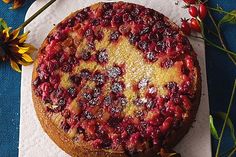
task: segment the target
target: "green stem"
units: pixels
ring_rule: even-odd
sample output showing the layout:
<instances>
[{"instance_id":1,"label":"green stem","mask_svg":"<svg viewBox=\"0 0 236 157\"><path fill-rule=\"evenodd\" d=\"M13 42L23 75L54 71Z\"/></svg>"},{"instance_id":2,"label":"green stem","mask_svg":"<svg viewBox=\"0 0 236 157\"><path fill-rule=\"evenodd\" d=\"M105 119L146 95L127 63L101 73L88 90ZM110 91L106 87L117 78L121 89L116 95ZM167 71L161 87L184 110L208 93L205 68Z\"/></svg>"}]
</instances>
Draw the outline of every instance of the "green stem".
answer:
<instances>
[{"instance_id":1,"label":"green stem","mask_svg":"<svg viewBox=\"0 0 236 157\"><path fill-rule=\"evenodd\" d=\"M235 92L236 84L236 80L235 78L233 89L231 95L230 101L227 111L225 119L223 125L219 138L219 142L218 143L216 152L215 157L218 157L219 155L221 143L224 132L226 125L229 115L233 101L234 96Z\"/></svg>"},{"instance_id":2,"label":"green stem","mask_svg":"<svg viewBox=\"0 0 236 157\"><path fill-rule=\"evenodd\" d=\"M46 4L34 14L21 25L17 28L21 30L26 26L40 14L52 4L57 0L51 0Z\"/></svg>"},{"instance_id":3,"label":"green stem","mask_svg":"<svg viewBox=\"0 0 236 157\"><path fill-rule=\"evenodd\" d=\"M224 49L227 49L226 45L224 44L223 37L220 31L220 27L218 26L217 25L214 18L213 17L210 11L208 11L208 14L217 32L218 36L219 39L221 44ZM228 54L228 56L235 65L236 65L236 61L232 55Z\"/></svg>"},{"instance_id":4,"label":"green stem","mask_svg":"<svg viewBox=\"0 0 236 157\"><path fill-rule=\"evenodd\" d=\"M235 15L231 13L220 9L214 8L208 6L207 8L214 11L221 13L227 14L230 15L235 16Z\"/></svg>"},{"instance_id":5,"label":"green stem","mask_svg":"<svg viewBox=\"0 0 236 157\"><path fill-rule=\"evenodd\" d=\"M228 53L226 54L232 54L230 55L236 56L236 53L232 51L225 49L216 44L212 42L206 38L202 37L194 36L191 35L191 37L198 38L206 41L207 43L216 48L223 51L224 52Z\"/></svg>"},{"instance_id":6,"label":"green stem","mask_svg":"<svg viewBox=\"0 0 236 157\"><path fill-rule=\"evenodd\" d=\"M228 157L232 157L232 154L233 156L236 151L236 146L230 153L228 156Z\"/></svg>"}]
</instances>

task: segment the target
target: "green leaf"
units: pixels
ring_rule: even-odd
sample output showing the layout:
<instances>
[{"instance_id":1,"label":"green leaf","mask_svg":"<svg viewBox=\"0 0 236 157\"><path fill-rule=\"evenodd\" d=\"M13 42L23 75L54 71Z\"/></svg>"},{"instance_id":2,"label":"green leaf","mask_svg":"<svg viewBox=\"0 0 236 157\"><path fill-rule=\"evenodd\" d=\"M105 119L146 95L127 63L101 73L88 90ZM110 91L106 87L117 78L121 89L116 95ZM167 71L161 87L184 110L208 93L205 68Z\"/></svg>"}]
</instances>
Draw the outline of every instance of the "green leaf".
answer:
<instances>
[{"instance_id":1,"label":"green leaf","mask_svg":"<svg viewBox=\"0 0 236 157\"><path fill-rule=\"evenodd\" d=\"M210 130L212 135L215 139L219 140L219 136L215 127L214 124L212 115L209 116L210 122Z\"/></svg>"},{"instance_id":2,"label":"green leaf","mask_svg":"<svg viewBox=\"0 0 236 157\"><path fill-rule=\"evenodd\" d=\"M4 29L8 27L6 22L1 18L0 19L0 31L2 31Z\"/></svg>"},{"instance_id":3,"label":"green leaf","mask_svg":"<svg viewBox=\"0 0 236 157\"><path fill-rule=\"evenodd\" d=\"M236 139L235 135L234 126L230 118L228 117L226 124L227 124L230 129L231 133L231 136L233 140L235 145L236 145ZM217 118L219 118L223 120L225 120L226 116L226 113L222 112L217 112L216 114Z\"/></svg>"},{"instance_id":4,"label":"green leaf","mask_svg":"<svg viewBox=\"0 0 236 157\"><path fill-rule=\"evenodd\" d=\"M231 11L227 14L220 20L218 26L219 24L219 26L223 24L223 23L236 24L236 10L233 10Z\"/></svg>"}]
</instances>

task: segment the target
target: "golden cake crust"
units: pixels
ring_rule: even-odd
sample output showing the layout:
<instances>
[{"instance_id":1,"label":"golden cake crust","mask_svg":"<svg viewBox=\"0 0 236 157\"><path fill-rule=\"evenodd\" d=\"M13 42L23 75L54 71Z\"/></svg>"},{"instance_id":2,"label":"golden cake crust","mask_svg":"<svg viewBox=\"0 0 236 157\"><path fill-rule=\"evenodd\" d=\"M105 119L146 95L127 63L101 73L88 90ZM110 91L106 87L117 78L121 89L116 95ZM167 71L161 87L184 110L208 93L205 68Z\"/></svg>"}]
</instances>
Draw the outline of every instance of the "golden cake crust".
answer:
<instances>
[{"instance_id":1,"label":"golden cake crust","mask_svg":"<svg viewBox=\"0 0 236 157\"><path fill-rule=\"evenodd\" d=\"M48 113L45 106L40 97L38 97L34 89L34 86L32 86L32 96L36 113L41 125L44 130L48 135L59 147L72 156L79 157L97 157L101 156L108 157L125 157L130 156L122 150L104 149L97 149L93 147L89 144L83 141L78 142L75 144L73 140L64 132L56 126L48 116ZM183 120L183 124L180 129L177 130L166 138L163 142L163 147L168 148L173 148L183 137L188 131L195 119L198 108L200 102L201 94L201 79L200 68L198 63L196 60L194 69L195 73L195 93L194 97L192 101L192 108L186 113L186 117L188 117ZM153 156L158 152L160 148L152 147L152 148L136 154L133 156ZM32 80L35 80L38 76L36 68L39 66L38 56L35 60L34 67L32 76ZM42 48L46 48L48 42L46 38L38 52L39 57L42 52ZM80 10L79 10L66 17L61 23L66 21L76 15ZM98 3L89 7L96 8L104 4L102 3ZM57 31L57 26L49 33L48 37L49 36ZM168 21L172 25L176 26L173 22Z\"/></svg>"}]
</instances>

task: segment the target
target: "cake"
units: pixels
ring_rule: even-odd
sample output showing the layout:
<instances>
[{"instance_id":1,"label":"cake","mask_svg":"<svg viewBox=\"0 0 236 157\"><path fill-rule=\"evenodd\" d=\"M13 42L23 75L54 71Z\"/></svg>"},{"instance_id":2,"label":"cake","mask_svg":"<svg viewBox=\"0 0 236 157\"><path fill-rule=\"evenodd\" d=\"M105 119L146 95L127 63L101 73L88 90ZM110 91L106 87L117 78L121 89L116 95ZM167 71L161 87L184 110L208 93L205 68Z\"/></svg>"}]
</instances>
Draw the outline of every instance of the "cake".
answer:
<instances>
[{"instance_id":1,"label":"cake","mask_svg":"<svg viewBox=\"0 0 236 157\"><path fill-rule=\"evenodd\" d=\"M136 4L121 2L101 2L77 11L69 15L52 30L42 44L38 52L35 62L32 77L32 96L36 113L42 127L49 137L63 150L72 156L81 157L101 157L155 156L162 149L172 149L188 131L194 121L200 101L201 89L201 82L200 69L196 54L187 38L176 24L172 22L162 14L154 10Z\"/></svg>"}]
</instances>

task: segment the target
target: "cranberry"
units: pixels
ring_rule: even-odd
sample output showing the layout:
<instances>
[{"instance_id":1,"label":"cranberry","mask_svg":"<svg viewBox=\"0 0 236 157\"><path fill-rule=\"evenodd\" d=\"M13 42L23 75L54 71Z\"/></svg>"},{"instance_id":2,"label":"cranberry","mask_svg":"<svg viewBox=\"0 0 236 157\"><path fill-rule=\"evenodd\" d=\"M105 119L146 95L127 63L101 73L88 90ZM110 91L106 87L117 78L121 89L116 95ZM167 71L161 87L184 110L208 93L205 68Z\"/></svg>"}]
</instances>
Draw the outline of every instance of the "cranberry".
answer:
<instances>
[{"instance_id":1,"label":"cranberry","mask_svg":"<svg viewBox=\"0 0 236 157\"><path fill-rule=\"evenodd\" d=\"M89 50L95 50L95 46L94 42L89 42L88 45L87 45Z\"/></svg>"},{"instance_id":2,"label":"cranberry","mask_svg":"<svg viewBox=\"0 0 236 157\"><path fill-rule=\"evenodd\" d=\"M83 11L79 11L81 12L77 13L76 18L78 21L78 22L82 22L87 19L88 15L89 14Z\"/></svg>"},{"instance_id":3,"label":"cranberry","mask_svg":"<svg viewBox=\"0 0 236 157\"><path fill-rule=\"evenodd\" d=\"M122 90L123 92L123 85L119 82L114 82L111 87L112 92L117 94L121 92Z\"/></svg>"},{"instance_id":4,"label":"cranberry","mask_svg":"<svg viewBox=\"0 0 236 157\"><path fill-rule=\"evenodd\" d=\"M130 33L129 37L129 41L131 44L135 44L139 39L139 36L134 34Z\"/></svg>"},{"instance_id":5,"label":"cranberry","mask_svg":"<svg viewBox=\"0 0 236 157\"><path fill-rule=\"evenodd\" d=\"M156 33L157 32L163 32L166 27L167 29L167 25L163 22L161 21L157 21L153 26L152 31Z\"/></svg>"},{"instance_id":6,"label":"cranberry","mask_svg":"<svg viewBox=\"0 0 236 157\"><path fill-rule=\"evenodd\" d=\"M137 130L135 126L131 124L129 124L126 128L127 133L130 135L136 132L137 132Z\"/></svg>"},{"instance_id":7,"label":"cranberry","mask_svg":"<svg viewBox=\"0 0 236 157\"><path fill-rule=\"evenodd\" d=\"M151 109L155 107L155 104L153 100L149 99L148 98L146 105L147 108L150 109Z\"/></svg>"},{"instance_id":8,"label":"cranberry","mask_svg":"<svg viewBox=\"0 0 236 157\"><path fill-rule=\"evenodd\" d=\"M86 36L84 37L94 36L94 31L91 29L87 29L84 34Z\"/></svg>"},{"instance_id":9,"label":"cranberry","mask_svg":"<svg viewBox=\"0 0 236 157\"><path fill-rule=\"evenodd\" d=\"M161 132L164 134L166 134L168 130L171 126L173 122L173 118L172 117L168 117L168 119L167 117L160 128Z\"/></svg>"},{"instance_id":10,"label":"cranberry","mask_svg":"<svg viewBox=\"0 0 236 157\"><path fill-rule=\"evenodd\" d=\"M156 44L155 50L158 52L164 52L166 48L166 46L164 42L162 41L158 41Z\"/></svg>"},{"instance_id":11,"label":"cranberry","mask_svg":"<svg viewBox=\"0 0 236 157\"><path fill-rule=\"evenodd\" d=\"M66 39L67 38L67 34L62 32L58 32L54 35L54 39L57 41L62 41Z\"/></svg>"},{"instance_id":12,"label":"cranberry","mask_svg":"<svg viewBox=\"0 0 236 157\"><path fill-rule=\"evenodd\" d=\"M97 87L95 88L94 88L93 92L93 96L94 98L98 97L101 93L101 89Z\"/></svg>"},{"instance_id":13,"label":"cranberry","mask_svg":"<svg viewBox=\"0 0 236 157\"><path fill-rule=\"evenodd\" d=\"M121 75L122 72L120 68L121 67L115 66L109 69L108 70L107 72L109 77L112 78L116 79L117 77Z\"/></svg>"},{"instance_id":14,"label":"cranberry","mask_svg":"<svg viewBox=\"0 0 236 157\"><path fill-rule=\"evenodd\" d=\"M45 82L41 84L41 89L42 91L47 93L52 92L52 88L50 84L47 82Z\"/></svg>"},{"instance_id":15,"label":"cranberry","mask_svg":"<svg viewBox=\"0 0 236 157\"><path fill-rule=\"evenodd\" d=\"M130 34L129 33L131 29L129 25L121 25L119 28L120 33L124 35Z\"/></svg>"},{"instance_id":16,"label":"cranberry","mask_svg":"<svg viewBox=\"0 0 236 157\"><path fill-rule=\"evenodd\" d=\"M178 33L176 30L170 28L166 28L163 34L163 36L171 36L172 37Z\"/></svg>"},{"instance_id":17,"label":"cranberry","mask_svg":"<svg viewBox=\"0 0 236 157\"><path fill-rule=\"evenodd\" d=\"M61 64L67 61L68 59L68 55L65 53L63 53L60 58L59 61Z\"/></svg>"},{"instance_id":18,"label":"cranberry","mask_svg":"<svg viewBox=\"0 0 236 157\"><path fill-rule=\"evenodd\" d=\"M91 22L93 26L98 26L100 23L100 19L93 19Z\"/></svg>"},{"instance_id":19,"label":"cranberry","mask_svg":"<svg viewBox=\"0 0 236 157\"><path fill-rule=\"evenodd\" d=\"M150 27L145 27L140 31L139 35L141 36L150 32Z\"/></svg>"},{"instance_id":20,"label":"cranberry","mask_svg":"<svg viewBox=\"0 0 236 157\"><path fill-rule=\"evenodd\" d=\"M96 34L96 38L99 42L100 41L103 39L104 35L105 34L101 31L98 31Z\"/></svg>"},{"instance_id":21,"label":"cranberry","mask_svg":"<svg viewBox=\"0 0 236 157\"><path fill-rule=\"evenodd\" d=\"M65 96L64 95L64 90L63 89L59 87L60 88L58 88L54 91L55 93L55 97L57 98Z\"/></svg>"},{"instance_id":22,"label":"cranberry","mask_svg":"<svg viewBox=\"0 0 236 157\"><path fill-rule=\"evenodd\" d=\"M64 120L61 124L61 129L65 131L66 132L68 132L70 128L70 125L65 121Z\"/></svg>"},{"instance_id":23,"label":"cranberry","mask_svg":"<svg viewBox=\"0 0 236 157\"><path fill-rule=\"evenodd\" d=\"M184 0L185 3L190 4L195 4L196 2L196 0Z\"/></svg>"},{"instance_id":24,"label":"cranberry","mask_svg":"<svg viewBox=\"0 0 236 157\"><path fill-rule=\"evenodd\" d=\"M93 114L86 110L86 112L85 110L83 114L86 119L90 120L94 118Z\"/></svg>"},{"instance_id":25,"label":"cranberry","mask_svg":"<svg viewBox=\"0 0 236 157\"><path fill-rule=\"evenodd\" d=\"M68 59L68 63L72 65L77 64L77 60L74 56L70 55Z\"/></svg>"},{"instance_id":26,"label":"cranberry","mask_svg":"<svg viewBox=\"0 0 236 157\"><path fill-rule=\"evenodd\" d=\"M93 77L93 82L94 80L96 84L99 85L99 86L104 84L105 82L105 76L102 74L98 72L95 72L95 73Z\"/></svg>"},{"instance_id":27,"label":"cranberry","mask_svg":"<svg viewBox=\"0 0 236 157\"><path fill-rule=\"evenodd\" d=\"M49 78L49 81L52 85L59 84L60 80L60 76L57 74L53 75Z\"/></svg>"},{"instance_id":28,"label":"cranberry","mask_svg":"<svg viewBox=\"0 0 236 157\"><path fill-rule=\"evenodd\" d=\"M59 99L59 100L57 104L59 106L63 106L67 103L66 102L64 98L63 98Z\"/></svg>"},{"instance_id":29,"label":"cranberry","mask_svg":"<svg viewBox=\"0 0 236 157\"><path fill-rule=\"evenodd\" d=\"M145 78L141 80L140 80L138 84L138 88L141 89L142 89L146 88L149 82L150 81L146 78Z\"/></svg>"},{"instance_id":30,"label":"cranberry","mask_svg":"<svg viewBox=\"0 0 236 157\"><path fill-rule=\"evenodd\" d=\"M205 4L201 3L200 2L199 9L199 16L201 20L202 18L202 20L206 17L207 13L207 9Z\"/></svg>"},{"instance_id":31,"label":"cranberry","mask_svg":"<svg viewBox=\"0 0 236 157\"><path fill-rule=\"evenodd\" d=\"M145 98L137 98L134 100L134 104L138 106L142 106L146 103L147 99Z\"/></svg>"},{"instance_id":32,"label":"cranberry","mask_svg":"<svg viewBox=\"0 0 236 157\"><path fill-rule=\"evenodd\" d=\"M33 82L33 86L35 87L39 85L40 84L40 80L39 76L37 77L36 78Z\"/></svg>"},{"instance_id":33,"label":"cranberry","mask_svg":"<svg viewBox=\"0 0 236 157\"><path fill-rule=\"evenodd\" d=\"M98 51L98 54L97 52L96 56L98 63L102 63L101 64L109 62L108 61L108 54L106 50L107 49L102 49L104 50Z\"/></svg>"},{"instance_id":34,"label":"cranberry","mask_svg":"<svg viewBox=\"0 0 236 157\"><path fill-rule=\"evenodd\" d=\"M102 142L101 147L106 149L110 148L112 144L112 140L107 138L105 139L103 139Z\"/></svg>"},{"instance_id":35,"label":"cranberry","mask_svg":"<svg viewBox=\"0 0 236 157\"><path fill-rule=\"evenodd\" d=\"M114 10L110 10L112 9L108 10L107 9L104 13L103 11L103 18L107 19L111 19L114 13Z\"/></svg>"},{"instance_id":36,"label":"cranberry","mask_svg":"<svg viewBox=\"0 0 236 157\"><path fill-rule=\"evenodd\" d=\"M115 31L111 33L110 37L110 41L114 41L118 40L119 36L121 35L119 31Z\"/></svg>"},{"instance_id":37,"label":"cranberry","mask_svg":"<svg viewBox=\"0 0 236 157\"><path fill-rule=\"evenodd\" d=\"M91 98L93 99L89 100L89 105L91 106L95 106L98 102L98 98Z\"/></svg>"},{"instance_id":38,"label":"cranberry","mask_svg":"<svg viewBox=\"0 0 236 157\"><path fill-rule=\"evenodd\" d=\"M68 28L69 27L73 27L75 24L75 20L77 19L74 18L72 18L68 20L67 23Z\"/></svg>"},{"instance_id":39,"label":"cranberry","mask_svg":"<svg viewBox=\"0 0 236 157\"><path fill-rule=\"evenodd\" d=\"M140 13L141 12L139 8L137 7L136 7L131 11L131 15L134 17L137 17Z\"/></svg>"},{"instance_id":40,"label":"cranberry","mask_svg":"<svg viewBox=\"0 0 236 157\"><path fill-rule=\"evenodd\" d=\"M68 118L70 117L70 111L68 109L64 109L61 113L63 117Z\"/></svg>"},{"instance_id":41,"label":"cranberry","mask_svg":"<svg viewBox=\"0 0 236 157\"><path fill-rule=\"evenodd\" d=\"M117 15L116 15L114 16L113 17L111 23L112 26L115 27L120 25L124 22L123 21L122 17L121 17Z\"/></svg>"},{"instance_id":42,"label":"cranberry","mask_svg":"<svg viewBox=\"0 0 236 157\"><path fill-rule=\"evenodd\" d=\"M186 110L190 110L191 108L191 103L188 97L183 95L180 96L180 97L182 100L183 105Z\"/></svg>"},{"instance_id":43,"label":"cranberry","mask_svg":"<svg viewBox=\"0 0 236 157\"><path fill-rule=\"evenodd\" d=\"M103 7L104 10L108 10L113 8L113 7L111 3L104 3L102 7Z\"/></svg>"},{"instance_id":44,"label":"cranberry","mask_svg":"<svg viewBox=\"0 0 236 157\"><path fill-rule=\"evenodd\" d=\"M83 93L83 98L86 100L91 100L92 99L92 95L89 93Z\"/></svg>"},{"instance_id":45,"label":"cranberry","mask_svg":"<svg viewBox=\"0 0 236 157\"><path fill-rule=\"evenodd\" d=\"M118 117L110 117L108 120L108 125L115 128L116 127L119 125L120 122L121 124L122 120L122 119Z\"/></svg>"},{"instance_id":46,"label":"cranberry","mask_svg":"<svg viewBox=\"0 0 236 157\"><path fill-rule=\"evenodd\" d=\"M189 14L193 17L197 17L198 15L198 11L196 7L192 5L192 6L189 7Z\"/></svg>"},{"instance_id":47,"label":"cranberry","mask_svg":"<svg viewBox=\"0 0 236 157\"><path fill-rule=\"evenodd\" d=\"M158 41L162 40L163 38L164 37L160 34L156 33L149 33L148 38L149 40Z\"/></svg>"},{"instance_id":48,"label":"cranberry","mask_svg":"<svg viewBox=\"0 0 236 157\"><path fill-rule=\"evenodd\" d=\"M81 55L81 58L85 61L89 60L91 57L91 52L89 51L83 51Z\"/></svg>"},{"instance_id":49,"label":"cranberry","mask_svg":"<svg viewBox=\"0 0 236 157\"><path fill-rule=\"evenodd\" d=\"M198 32L201 32L201 29L199 21L195 18L191 18L190 23L190 25L191 29L192 29Z\"/></svg>"},{"instance_id":50,"label":"cranberry","mask_svg":"<svg viewBox=\"0 0 236 157\"><path fill-rule=\"evenodd\" d=\"M111 96L106 96L103 101L104 105L106 106L110 106L112 102L112 100Z\"/></svg>"},{"instance_id":51,"label":"cranberry","mask_svg":"<svg viewBox=\"0 0 236 157\"><path fill-rule=\"evenodd\" d=\"M77 131L79 134L83 134L85 131L83 128L79 127L78 126Z\"/></svg>"},{"instance_id":52,"label":"cranberry","mask_svg":"<svg viewBox=\"0 0 236 157\"><path fill-rule=\"evenodd\" d=\"M139 41L138 44L138 48L144 51L148 49L148 43L145 41Z\"/></svg>"},{"instance_id":53,"label":"cranberry","mask_svg":"<svg viewBox=\"0 0 236 157\"><path fill-rule=\"evenodd\" d=\"M118 99L118 103L123 106L125 106L128 102L126 98L124 97L119 97Z\"/></svg>"},{"instance_id":54,"label":"cranberry","mask_svg":"<svg viewBox=\"0 0 236 157\"><path fill-rule=\"evenodd\" d=\"M87 80L90 79L92 74L91 73L88 69L82 69L80 73L80 77Z\"/></svg>"},{"instance_id":55,"label":"cranberry","mask_svg":"<svg viewBox=\"0 0 236 157\"><path fill-rule=\"evenodd\" d=\"M168 82L166 86L168 90L173 90L177 89L177 83L175 82L169 82L169 84Z\"/></svg>"},{"instance_id":56,"label":"cranberry","mask_svg":"<svg viewBox=\"0 0 236 157\"><path fill-rule=\"evenodd\" d=\"M62 71L65 72L71 72L72 71L72 67L71 64L67 63L64 63L61 68Z\"/></svg>"},{"instance_id":57,"label":"cranberry","mask_svg":"<svg viewBox=\"0 0 236 157\"><path fill-rule=\"evenodd\" d=\"M134 16L134 21L137 25L138 24L142 25L143 23L143 18L138 16L136 16L135 18Z\"/></svg>"},{"instance_id":58,"label":"cranberry","mask_svg":"<svg viewBox=\"0 0 236 157\"><path fill-rule=\"evenodd\" d=\"M69 95L74 98L75 97L77 96L77 91L75 87L71 87L67 90L69 94Z\"/></svg>"},{"instance_id":59,"label":"cranberry","mask_svg":"<svg viewBox=\"0 0 236 157\"><path fill-rule=\"evenodd\" d=\"M157 59L156 52L150 51L148 53L147 51L146 57L148 61L153 62L157 61Z\"/></svg>"},{"instance_id":60,"label":"cranberry","mask_svg":"<svg viewBox=\"0 0 236 157\"><path fill-rule=\"evenodd\" d=\"M167 58L167 60L166 58L163 62L162 60L161 67L165 68L169 68L173 66L174 63L172 59Z\"/></svg>"},{"instance_id":61,"label":"cranberry","mask_svg":"<svg viewBox=\"0 0 236 157\"><path fill-rule=\"evenodd\" d=\"M191 30L190 26L188 22L188 20L184 19L180 20L182 21L181 27L181 31L182 30L184 34L189 35L191 34Z\"/></svg>"},{"instance_id":62,"label":"cranberry","mask_svg":"<svg viewBox=\"0 0 236 157\"><path fill-rule=\"evenodd\" d=\"M82 79L79 75L74 75L70 77L71 82L77 85L78 87L81 83Z\"/></svg>"},{"instance_id":63,"label":"cranberry","mask_svg":"<svg viewBox=\"0 0 236 157\"><path fill-rule=\"evenodd\" d=\"M124 22L128 22L132 21L132 17L129 13L125 13L124 15L123 13L123 20Z\"/></svg>"},{"instance_id":64,"label":"cranberry","mask_svg":"<svg viewBox=\"0 0 236 157\"><path fill-rule=\"evenodd\" d=\"M150 86L148 89L148 94L152 96L152 95L156 95L157 91L157 88L153 86Z\"/></svg>"},{"instance_id":65,"label":"cranberry","mask_svg":"<svg viewBox=\"0 0 236 157\"><path fill-rule=\"evenodd\" d=\"M104 26L109 26L110 25L110 21L107 19L102 19L101 21L101 25Z\"/></svg>"}]
</instances>

